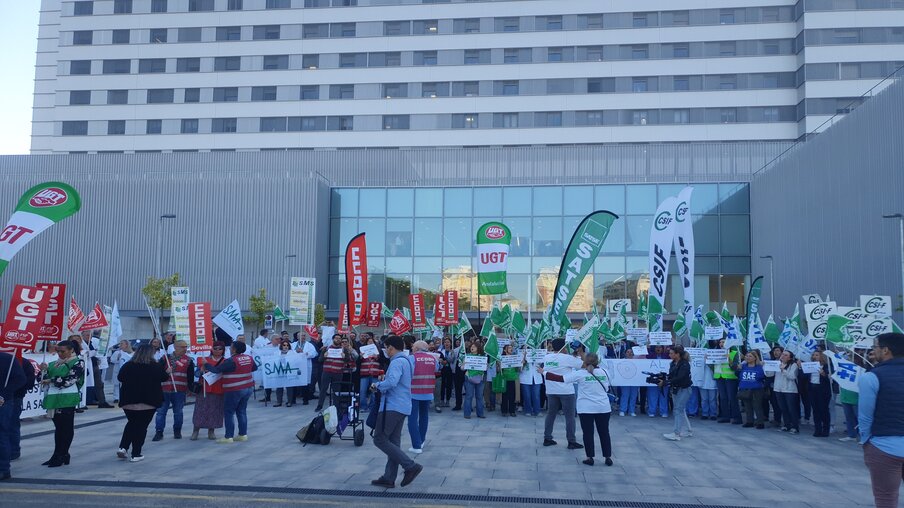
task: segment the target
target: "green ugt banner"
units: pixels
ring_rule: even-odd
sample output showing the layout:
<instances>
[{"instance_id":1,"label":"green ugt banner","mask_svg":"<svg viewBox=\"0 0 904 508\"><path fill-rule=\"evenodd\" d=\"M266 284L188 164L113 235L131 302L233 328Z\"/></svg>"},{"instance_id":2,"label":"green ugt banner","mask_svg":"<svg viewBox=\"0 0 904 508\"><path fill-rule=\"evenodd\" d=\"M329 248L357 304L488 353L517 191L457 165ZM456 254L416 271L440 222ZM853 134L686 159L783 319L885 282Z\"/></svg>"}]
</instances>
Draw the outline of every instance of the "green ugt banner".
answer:
<instances>
[{"instance_id":1,"label":"green ugt banner","mask_svg":"<svg viewBox=\"0 0 904 508\"><path fill-rule=\"evenodd\" d=\"M507 282L506 278L508 257L511 240L511 233L508 227L500 222L488 222L480 227L477 233L476 241L478 253L478 295L494 295L507 293Z\"/></svg>"}]
</instances>

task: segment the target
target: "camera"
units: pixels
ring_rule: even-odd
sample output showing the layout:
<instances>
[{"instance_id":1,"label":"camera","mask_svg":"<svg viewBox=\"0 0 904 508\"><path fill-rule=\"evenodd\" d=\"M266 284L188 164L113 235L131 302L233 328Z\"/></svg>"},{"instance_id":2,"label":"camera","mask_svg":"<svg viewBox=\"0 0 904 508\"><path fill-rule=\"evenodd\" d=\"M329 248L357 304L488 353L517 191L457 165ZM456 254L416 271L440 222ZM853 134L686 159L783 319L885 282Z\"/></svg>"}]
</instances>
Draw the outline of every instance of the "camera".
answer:
<instances>
[{"instance_id":1,"label":"camera","mask_svg":"<svg viewBox=\"0 0 904 508\"><path fill-rule=\"evenodd\" d=\"M661 382L664 383L667 379L668 376L667 373L655 373L643 371L642 373L647 375L645 382L648 384L652 384L657 385Z\"/></svg>"}]
</instances>

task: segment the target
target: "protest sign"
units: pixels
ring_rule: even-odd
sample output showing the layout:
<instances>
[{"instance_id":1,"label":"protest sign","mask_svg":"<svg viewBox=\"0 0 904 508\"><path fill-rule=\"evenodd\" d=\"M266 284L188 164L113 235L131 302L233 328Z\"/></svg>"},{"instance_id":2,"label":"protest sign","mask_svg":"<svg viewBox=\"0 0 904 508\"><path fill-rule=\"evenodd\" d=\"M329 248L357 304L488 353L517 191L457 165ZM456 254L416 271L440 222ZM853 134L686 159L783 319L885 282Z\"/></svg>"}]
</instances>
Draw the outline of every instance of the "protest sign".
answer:
<instances>
[{"instance_id":1,"label":"protest sign","mask_svg":"<svg viewBox=\"0 0 904 508\"><path fill-rule=\"evenodd\" d=\"M411 311L411 316L410 323L413 329L422 328L426 326L426 316L424 298L422 294L409 294L409 304Z\"/></svg>"},{"instance_id":2,"label":"protest sign","mask_svg":"<svg viewBox=\"0 0 904 508\"><path fill-rule=\"evenodd\" d=\"M837 306L835 302L821 302L819 303L811 303L805 305L805 313L808 329L812 333L813 329L820 323L824 323L830 314L837 314Z\"/></svg>"},{"instance_id":3,"label":"protest sign","mask_svg":"<svg viewBox=\"0 0 904 508\"><path fill-rule=\"evenodd\" d=\"M234 339L238 336L245 333L243 320L239 303L236 298L212 320L216 325Z\"/></svg>"},{"instance_id":4,"label":"protest sign","mask_svg":"<svg viewBox=\"0 0 904 508\"><path fill-rule=\"evenodd\" d=\"M290 352L284 355L278 354L264 357L261 367L262 373L262 380L264 388L281 388L297 386L304 386L309 384L308 360L306 356L294 352Z\"/></svg>"},{"instance_id":5,"label":"protest sign","mask_svg":"<svg viewBox=\"0 0 904 508\"><path fill-rule=\"evenodd\" d=\"M481 355L465 355L464 360L463 366L464 370L485 371L487 370L488 359L487 356Z\"/></svg>"},{"instance_id":6,"label":"protest sign","mask_svg":"<svg viewBox=\"0 0 904 508\"><path fill-rule=\"evenodd\" d=\"M336 329L336 333L345 334L350 331L349 324L348 307L345 303L341 303L339 307L339 320ZM326 338L323 340L326 341Z\"/></svg>"},{"instance_id":7,"label":"protest sign","mask_svg":"<svg viewBox=\"0 0 904 508\"><path fill-rule=\"evenodd\" d=\"M498 338L497 341L499 348L501 349L508 345L512 343L511 339L507 338Z\"/></svg>"},{"instance_id":8,"label":"protest sign","mask_svg":"<svg viewBox=\"0 0 904 508\"><path fill-rule=\"evenodd\" d=\"M764 372L780 372L780 360L765 360L763 363L763 368Z\"/></svg>"},{"instance_id":9,"label":"protest sign","mask_svg":"<svg viewBox=\"0 0 904 508\"><path fill-rule=\"evenodd\" d=\"M648 332L646 328L628 328L626 332L628 340L633 342L639 345L644 345L648 344Z\"/></svg>"},{"instance_id":10,"label":"protest sign","mask_svg":"<svg viewBox=\"0 0 904 508\"><path fill-rule=\"evenodd\" d=\"M79 331L89 331L106 327L109 324L105 314L99 303L96 303L94 307L85 320L79 328Z\"/></svg>"},{"instance_id":11,"label":"protest sign","mask_svg":"<svg viewBox=\"0 0 904 508\"><path fill-rule=\"evenodd\" d=\"M607 311L612 314L618 314L622 312L622 308L625 312L631 312L632 309L631 300L627 299L613 299L607 301Z\"/></svg>"},{"instance_id":12,"label":"protest sign","mask_svg":"<svg viewBox=\"0 0 904 508\"><path fill-rule=\"evenodd\" d=\"M672 346L672 337L671 332L649 332L649 341L650 345L657 346Z\"/></svg>"},{"instance_id":13,"label":"protest sign","mask_svg":"<svg viewBox=\"0 0 904 508\"><path fill-rule=\"evenodd\" d=\"M821 303L822 299L820 295L818 294L807 294L802 297L805 303L805 305L808 304L812 304Z\"/></svg>"},{"instance_id":14,"label":"protest sign","mask_svg":"<svg viewBox=\"0 0 904 508\"><path fill-rule=\"evenodd\" d=\"M360 348L360 352L362 357L367 358L374 357L379 355L379 348L375 345L372 344L368 345L362 345Z\"/></svg>"},{"instance_id":15,"label":"protest sign","mask_svg":"<svg viewBox=\"0 0 904 508\"><path fill-rule=\"evenodd\" d=\"M372 328L376 328L380 326L382 316L382 312L383 304L380 302L369 302L367 314L365 320L365 325Z\"/></svg>"},{"instance_id":16,"label":"protest sign","mask_svg":"<svg viewBox=\"0 0 904 508\"><path fill-rule=\"evenodd\" d=\"M646 383L647 374L643 372L657 373L668 372L670 361L661 359L607 359L600 363L602 364L610 374L611 381L613 386L656 386Z\"/></svg>"},{"instance_id":17,"label":"protest sign","mask_svg":"<svg viewBox=\"0 0 904 508\"><path fill-rule=\"evenodd\" d=\"M290 281L289 308L289 324L293 326L313 325L314 317L316 286L316 279L312 278L292 277Z\"/></svg>"},{"instance_id":18,"label":"protest sign","mask_svg":"<svg viewBox=\"0 0 904 508\"><path fill-rule=\"evenodd\" d=\"M648 352L647 347L643 346L633 346L631 349L633 354L636 356L642 356L647 355Z\"/></svg>"},{"instance_id":19,"label":"protest sign","mask_svg":"<svg viewBox=\"0 0 904 508\"><path fill-rule=\"evenodd\" d=\"M188 304L190 301L189 287L171 287L171 294L172 301L171 312L171 329L175 330L177 340L182 340L189 341Z\"/></svg>"},{"instance_id":20,"label":"protest sign","mask_svg":"<svg viewBox=\"0 0 904 508\"><path fill-rule=\"evenodd\" d=\"M520 368L522 364L522 359L521 355L500 355L500 361L502 368Z\"/></svg>"},{"instance_id":21,"label":"protest sign","mask_svg":"<svg viewBox=\"0 0 904 508\"><path fill-rule=\"evenodd\" d=\"M811 362L801 362L801 368L802 372L806 374L811 374L819 372L820 365L819 362L809 361Z\"/></svg>"},{"instance_id":22,"label":"protest sign","mask_svg":"<svg viewBox=\"0 0 904 508\"><path fill-rule=\"evenodd\" d=\"M36 287L47 290L50 294L48 304L43 316L43 322L38 334L37 340L47 340L55 342L61 341L63 337L64 316L61 308L64 300L66 288L66 284L49 284L41 283Z\"/></svg>"},{"instance_id":23,"label":"protest sign","mask_svg":"<svg viewBox=\"0 0 904 508\"><path fill-rule=\"evenodd\" d=\"M705 349L701 348L686 348L685 351L690 355L691 374L693 385L698 387L703 385L705 372Z\"/></svg>"},{"instance_id":24,"label":"protest sign","mask_svg":"<svg viewBox=\"0 0 904 508\"><path fill-rule=\"evenodd\" d=\"M456 325L459 321L459 310L458 291L454 290L448 290L443 292L445 294L446 312L446 318L445 320L447 325Z\"/></svg>"},{"instance_id":25,"label":"protest sign","mask_svg":"<svg viewBox=\"0 0 904 508\"><path fill-rule=\"evenodd\" d=\"M872 316L883 317L891 317L892 313L891 296L860 295L861 306L864 312Z\"/></svg>"},{"instance_id":26,"label":"protest sign","mask_svg":"<svg viewBox=\"0 0 904 508\"><path fill-rule=\"evenodd\" d=\"M103 307L103 314L106 321L107 325L101 328L99 336L99 343L97 349L97 354L100 356L106 356L111 343L110 344L111 328L110 324L112 319L113 309L105 304Z\"/></svg>"},{"instance_id":27,"label":"protest sign","mask_svg":"<svg viewBox=\"0 0 904 508\"><path fill-rule=\"evenodd\" d=\"M16 285L13 292L0 339L0 347L10 348L30 349L34 348L44 322L43 316L50 303L51 291L30 286Z\"/></svg>"},{"instance_id":28,"label":"protest sign","mask_svg":"<svg viewBox=\"0 0 904 508\"><path fill-rule=\"evenodd\" d=\"M704 329L704 336L706 341L713 340L719 340L723 338L723 333L724 331L722 326L706 326Z\"/></svg>"},{"instance_id":29,"label":"protest sign","mask_svg":"<svg viewBox=\"0 0 904 508\"><path fill-rule=\"evenodd\" d=\"M572 328L565 331L565 339L566 343L570 343L574 342L576 338L578 333L577 329Z\"/></svg>"},{"instance_id":30,"label":"protest sign","mask_svg":"<svg viewBox=\"0 0 904 508\"><path fill-rule=\"evenodd\" d=\"M332 348L332 347L327 349L326 356L328 358L339 358L339 359L343 358L343 349L339 348Z\"/></svg>"},{"instance_id":31,"label":"protest sign","mask_svg":"<svg viewBox=\"0 0 904 508\"><path fill-rule=\"evenodd\" d=\"M728 361L728 349L705 349L705 363L709 365L727 363Z\"/></svg>"},{"instance_id":32,"label":"protest sign","mask_svg":"<svg viewBox=\"0 0 904 508\"><path fill-rule=\"evenodd\" d=\"M526 354L526 359L530 364L534 364L543 363L546 355L547 351L543 349L529 349Z\"/></svg>"},{"instance_id":33,"label":"protest sign","mask_svg":"<svg viewBox=\"0 0 904 508\"><path fill-rule=\"evenodd\" d=\"M191 352L196 353L208 352L212 350L213 334L210 317L211 313L211 306L210 302L197 302L188 304L188 318L190 330L189 340L189 348Z\"/></svg>"}]
</instances>

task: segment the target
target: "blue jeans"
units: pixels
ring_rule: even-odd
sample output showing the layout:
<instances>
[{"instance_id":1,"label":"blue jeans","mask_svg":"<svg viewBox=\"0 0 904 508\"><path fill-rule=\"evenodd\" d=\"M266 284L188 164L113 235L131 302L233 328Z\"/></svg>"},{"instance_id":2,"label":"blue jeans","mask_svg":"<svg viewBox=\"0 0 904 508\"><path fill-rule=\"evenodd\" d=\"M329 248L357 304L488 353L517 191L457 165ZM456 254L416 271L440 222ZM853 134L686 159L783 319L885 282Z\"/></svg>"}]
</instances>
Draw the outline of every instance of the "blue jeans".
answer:
<instances>
[{"instance_id":1,"label":"blue jeans","mask_svg":"<svg viewBox=\"0 0 904 508\"><path fill-rule=\"evenodd\" d=\"M719 398L719 412L718 416L720 420L728 420L739 423L742 421L741 416L739 402L737 397L739 380L735 379L716 379Z\"/></svg>"},{"instance_id":2,"label":"blue jeans","mask_svg":"<svg viewBox=\"0 0 904 508\"><path fill-rule=\"evenodd\" d=\"M242 436L247 435L247 428L248 424L247 415L247 403L252 394L252 388L247 388L239 390L224 393L224 410L225 438L233 438L235 434L235 420L238 420L238 435Z\"/></svg>"},{"instance_id":3,"label":"blue jeans","mask_svg":"<svg viewBox=\"0 0 904 508\"><path fill-rule=\"evenodd\" d=\"M623 387L619 387L620 398L619 403L619 408L620 412L632 414L636 414L636 405L640 387L634 386L625 386Z\"/></svg>"},{"instance_id":4,"label":"blue jeans","mask_svg":"<svg viewBox=\"0 0 904 508\"><path fill-rule=\"evenodd\" d=\"M701 417L714 417L718 416L717 391L716 389L700 389L701 407Z\"/></svg>"},{"instance_id":5,"label":"blue jeans","mask_svg":"<svg viewBox=\"0 0 904 508\"><path fill-rule=\"evenodd\" d=\"M411 439L412 447L418 449L422 448L427 433L428 427L429 411L432 400L418 400L412 399L411 413L408 419L408 429Z\"/></svg>"},{"instance_id":6,"label":"blue jeans","mask_svg":"<svg viewBox=\"0 0 904 508\"><path fill-rule=\"evenodd\" d=\"M485 381L481 381L480 383L475 385L466 379L464 384L465 388L465 399L463 408L464 416L470 416L472 409L472 400L476 398L476 412L478 417L484 417L484 401L483 394Z\"/></svg>"},{"instance_id":7,"label":"blue jeans","mask_svg":"<svg viewBox=\"0 0 904 508\"><path fill-rule=\"evenodd\" d=\"M370 376L364 377L363 375L360 379L360 390L359 395L360 399L359 402L361 410L371 410L375 399L375 394L371 393L369 389L371 385L377 383L378 379L375 377Z\"/></svg>"},{"instance_id":8,"label":"blue jeans","mask_svg":"<svg viewBox=\"0 0 904 508\"><path fill-rule=\"evenodd\" d=\"M173 413L173 430L180 432L183 424L183 409L186 398L186 392L163 392L163 403L161 407L157 409L156 416L156 432L161 433L164 431L166 424L167 411L172 407Z\"/></svg>"},{"instance_id":9,"label":"blue jeans","mask_svg":"<svg viewBox=\"0 0 904 508\"><path fill-rule=\"evenodd\" d=\"M521 395L523 406L524 415L530 414L537 416L540 411L540 392L541 384L521 384Z\"/></svg>"},{"instance_id":10,"label":"blue jeans","mask_svg":"<svg viewBox=\"0 0 904 508\"><path fill-rule=\"evenodd\" d=\"M846 437L857 438L858 436L857 428L858 422L858 405L854 404L842 403L846 427Z\"/></svg>"},{"instance_id":11,"label":"blue jeans","mask_svg":"<svg viewBox=\"0 0 904 508\"><path fill-rule=\"evenodd\" d=\"M8 403L4 403L0 408L0 475L10 472L11 449L12 427L12 419L15 412L12 398Z\"/></svg>"},{"instance_id":12,"label":"blue jeans","mask_svg":"<svg viewBox=\"0 0 904 508\"><path fill-rule=\"evenodd\" d=\"M682 435L682 431L686 430L689 434L691 431L691 427L686 412L682 408L686 407L691 391L690 387L688 388L682 388L677 390L673 397L673 401L675 409L674 414L674 421L673 432L677 435Z\"/></svg>"},{"instance_id":13,"label":"blue jeans","mask_svg":"<svg viewBox=\"0 0 904 508\"><path fill-rule=\"evenodd\" d=\"M12 460L19 458L21 454L20 442L21 438L21 415L23 408L24 399L16 397L13 406L13 413L11 417L10 449L10 455Z\"/></svg>"},{"instance_id":14,"label":"blue jeans","mask_svg":"<svg viewBox=\"0 0 904 508\"><path fill-rule=\"evenodd\" d=\"M647 413L651 416L655 416L658 408L661 415L668 415L668 385L664 385L662 388L658 387L647 387Z\"/></svg>"},{"instance_id":15,"label":"blue jeans","mask_svg":"<svg viewBox=\"0 0 904 508\"><path fill-rule=\"evenodd\" d=\"M698 412L699 406L698 402L699 400L699 388L695 387L691 387L691 391L689 399L686 405L686 413L691 416L696 416Z\"/></svg>"}]
</instances>

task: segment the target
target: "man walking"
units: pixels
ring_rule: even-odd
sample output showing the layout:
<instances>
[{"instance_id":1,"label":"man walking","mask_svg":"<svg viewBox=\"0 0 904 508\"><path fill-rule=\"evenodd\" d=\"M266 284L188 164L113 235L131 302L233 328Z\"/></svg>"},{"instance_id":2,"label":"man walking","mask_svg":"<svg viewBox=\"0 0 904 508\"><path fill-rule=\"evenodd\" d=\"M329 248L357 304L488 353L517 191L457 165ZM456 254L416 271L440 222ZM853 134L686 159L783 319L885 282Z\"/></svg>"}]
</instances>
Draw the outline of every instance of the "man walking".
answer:
<instances>
[{"instance_id":1,"label":"man walking","mask_svg":"<svg viewBox=\"0 0 904 508\"><path fill-rule=\"evenodd\" d=\"M859 425L864 454L864 461L870 473L874 501L877 508L894 508L898 506L899 488L904 477L904 333L886 333L878 336L873 351L877 364L871 371L862 375L859 384Z\"/></svg>"},{"instance_id":2,"label":"man walking","mask_svg":"<svg viewBox=\"0 0 904 508\"><path fill-rule=\"evenodd\" d=\"M412 345L412 354L408 357L413 369L411 384L411 411L409 416L408 427L412 445L408 452L417 454L421 453L426 436L428 425L430 403L434 400L434 392L436 381L437 361L435 355L427 352L428 346L425 341L419 340Z\"/></svg>"},{"instance_id":3,"label":"man walking","mask_svg":"<svg viewBox=\"0 0 904 508\"><path fill-rule=\"evenodd\" d=\"M387 457L387 462L383 476L371 482L373 485L386 488L394 488L399 466L403 467L404 475L400 485L404 487L411 483L423 469L403 452L400 447L401 434L405 418L411 412L411 389L412 365L404 354L404 344L402 338L391 334L385 341L386 350L390 358L389 366L383 380L371 386L371 390L382 392L381 402L375 428L374 443Z\"/></svg>"},{"instance_id":4,"label":"man walking","mask_svg":"<svg viewBox=\"0 0 904 508\"><path fill-rule=\"evenodd\" d=\"M175 439L182 439L181 430L183 422L183 409L186 399L186 395L189 389L189 384L193 379L195 371L193 361L187 354L187 343L183 340L177 340L174 344L174 353L169 358L168 365L166 358L160 360L160 364L171 369L171 378L161 384L164 394L163 405L157 409L156 418L156 431L152 441L159 441L163 439L163 434L166 424L167 411L172 407L173 413L173 430Z\"/></svg>"},{"instance_id":5,"label":"man walking","mask_svg":"<svg viewBox=\"0 0 904 508\"><path fill-rule=\"evenodd\" d=\"M553 439L553 428L559 410L563 410L566 426L566 436L568 443L568 449L582 449L583 445L578 443L575 436L576 396L574 385L546 379L545 383L547 399L547 413L545 421L543 446L550 446L558 444ZM564 376L582 367L583 363L581 358L559 352L564 348L564 339L557 339L551 343L550 349L544 359L544 370L560 376Z\"/></svg>"},{"instance_id":6,"label":"man walking","mask_svg":"<svg viewBox=\"0 0 904 508\"><path fill-rule=\"evenodd\" d=\"M4 381L0 388L0 481L11 478L10 465L11 455L10 442L13 431L11 422L14 412L14 395L25 383L25 377L22 368L12 355L0 352L0 373L3 377Z\"/></svg>"}]
</instances>

